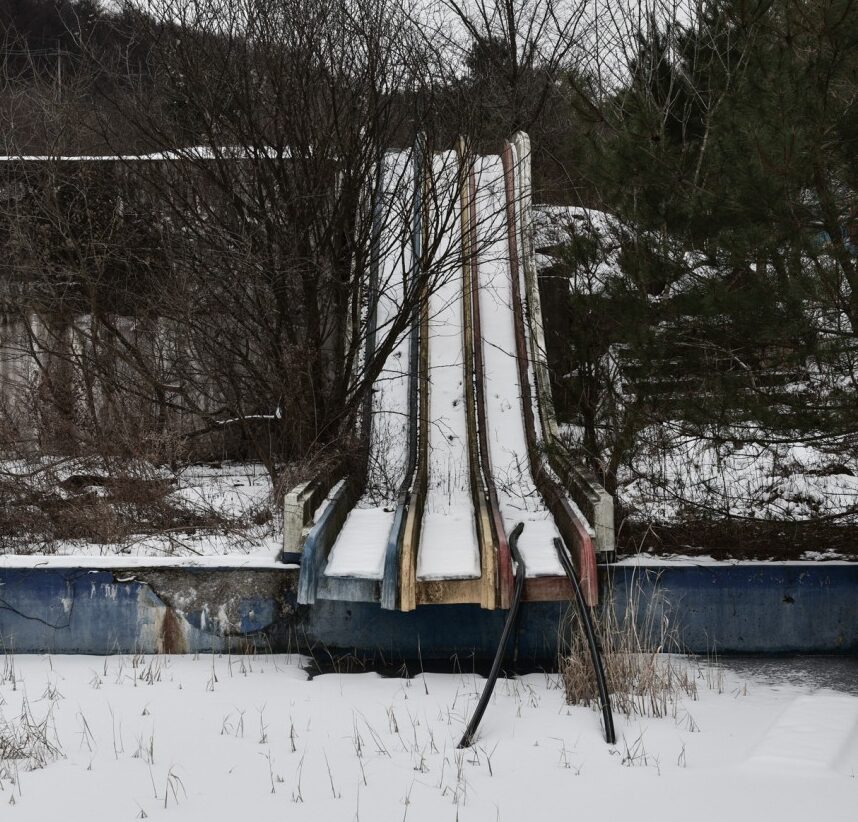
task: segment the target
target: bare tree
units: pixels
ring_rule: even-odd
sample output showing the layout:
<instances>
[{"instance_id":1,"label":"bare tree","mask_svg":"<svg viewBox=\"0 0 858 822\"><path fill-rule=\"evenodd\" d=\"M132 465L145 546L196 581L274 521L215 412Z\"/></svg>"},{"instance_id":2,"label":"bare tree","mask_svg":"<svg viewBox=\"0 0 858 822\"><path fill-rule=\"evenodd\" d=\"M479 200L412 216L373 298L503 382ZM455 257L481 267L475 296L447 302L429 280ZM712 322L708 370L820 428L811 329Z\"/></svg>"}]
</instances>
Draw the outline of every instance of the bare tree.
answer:
<instances>
[{"instance_id":1,"label":"bare tree","mask_svg":"<svg viewBox=\"0 0 858 822\"><path fill-rule=\"evenodd\" d=\"M424 33L394 2L340 3L320 7L310 2L220 4L206 0L156 0L129 8L111 22L122 32L115 40L135 47L116 49L95 38L83 44L80 74L97 103L93 140L109 147L114 160L97 163L52 161L16 164L15 173L27 196L9 202L9 216L44 300L23 305L25 312L63 309L54 333L31 339L27 348L84 373L73 404L79 419L104 436L107 419L127 424L136 405L142 428L175 429L187 443L228 440L231 454L261 458L274 476L282 462L346 443L358 410L392 348L408 327L412 308L461 264L438 253L442 231L433 231L395 322L380 330L371 357L364 357L368 304L377 299L367 281L378 240L372 217L384 151L397 145L408 150L432 108L440 80L450 75ZM432 192L434 221L452 221L458 191ZM386 235L391 246L408 244L409 216L390 212L401 236ZM423 184L418 171L395 182L399 188Z\"/></svg>"}]
</instances>

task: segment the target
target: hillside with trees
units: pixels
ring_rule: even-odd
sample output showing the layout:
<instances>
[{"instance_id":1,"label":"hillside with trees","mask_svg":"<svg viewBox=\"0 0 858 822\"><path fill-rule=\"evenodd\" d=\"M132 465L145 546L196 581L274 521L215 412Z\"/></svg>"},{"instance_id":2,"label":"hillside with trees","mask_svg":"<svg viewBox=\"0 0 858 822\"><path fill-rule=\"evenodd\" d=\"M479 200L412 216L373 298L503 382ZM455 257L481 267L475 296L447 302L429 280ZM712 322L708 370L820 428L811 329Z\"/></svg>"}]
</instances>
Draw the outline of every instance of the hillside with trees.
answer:
<instances>
[{"instance_id":1,"label":"hillside with trees","mask_svg":"<svg viewBox=\"0 0 858 822\"><path fill-rule=\"evenodd\" d=\"M622 549L734 551L740 542L751 555L854 550L858 509L858 24L853 0L705 0L692 4L561 4L552 0L445 0L417 9L393 0L365 2L154 0L115 5L86 0L10 0L0 10L0 154L0 278L4 357L0 444L7 461L75 458L112 467L134 460L173 468L203 461L249 460L263 464L274 488L283 490L299 465L333 459L348 448L357 412L400 328L391 328L372 361L363 362L357 308L360 274L372 251L365 188L381 150L409 145L419 131L440 149L465 133L477 150L494 150L516 129L528 130L534 147L535 202L542 204L537 237L555 398L570 444L618 498ZM109 154L110 162L57 158Z\"/></svg>"}]
</instances>

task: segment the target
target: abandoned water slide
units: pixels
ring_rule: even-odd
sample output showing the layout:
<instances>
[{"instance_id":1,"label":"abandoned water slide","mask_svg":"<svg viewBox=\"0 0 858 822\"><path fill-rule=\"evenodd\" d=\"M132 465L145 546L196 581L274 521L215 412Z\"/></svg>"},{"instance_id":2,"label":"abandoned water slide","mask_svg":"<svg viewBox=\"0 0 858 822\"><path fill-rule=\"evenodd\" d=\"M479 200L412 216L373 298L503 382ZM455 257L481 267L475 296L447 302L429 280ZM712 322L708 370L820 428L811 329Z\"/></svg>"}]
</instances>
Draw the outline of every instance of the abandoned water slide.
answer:
<instances>
[{"instance_id":1,"label":"abandoned water slide","mask_svg":"<svg viewBox=\"0 0 858 822\"><path fill-rule=\"evenodd\" d=\"M369 363L385 340L386 355L365 406L361 432L367 457L360 476L314 478L287 497L287 551L300 557L299 603L310 604L320 599L381 603L385 609L411 610L422 604L476 603L487 609L511 607L515 567L507 537L519 522L525 524L518 545L526 571L525 600L564 600L572 593L554 543L559 539L570 551L589 606L598 600L596 552L612 546L612 539L597 539L596 522L607 495L592 481L582 483L567 457L557 456L551 442L553 415L541 342L541 322L529 234L529 142L519 133L500 156L474 156L460 139L455 151L428 152L419 141L411 151L388 152L380 163L372 189L373 252L365 283L363 331L364 361Z\"/></svg>"}]
</instances>

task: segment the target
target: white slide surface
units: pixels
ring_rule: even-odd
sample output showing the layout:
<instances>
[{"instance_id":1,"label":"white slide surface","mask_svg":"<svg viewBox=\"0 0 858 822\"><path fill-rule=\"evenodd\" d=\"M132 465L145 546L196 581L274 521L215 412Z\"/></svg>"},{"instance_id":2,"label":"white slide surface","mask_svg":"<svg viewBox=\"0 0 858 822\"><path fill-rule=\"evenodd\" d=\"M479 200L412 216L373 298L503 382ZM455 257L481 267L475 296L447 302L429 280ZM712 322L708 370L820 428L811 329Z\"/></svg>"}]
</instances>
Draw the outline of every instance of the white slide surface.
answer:
<instances>
[{"instance_id":1,"label":"white slide surface","mask_svg":"<svg viewBox=\"0 0 858 822\"><path fill-rule=\"evenodd\" d=\"M372 389L372 424L367 486L363 496L349 514L332 549L325 572L328 577L383 578L385 551L393 521L399 489L404 480L408 454L409 418L409 379L410 329L406 328L400 335ZM403 309L407 281L412 265L410 234L414 177L411 152L391 152L385 155L381 186L382 218L378 291L376 310L376 338L378 344L388 336L392 324Z\"/></svg>"},{"instance_id":2,"label":"white slide surface","mask_svg":"<svg viewBox=\"0 0 858 822\"><path fill-rule=\"evenodd\" d=\"M428 304L429 324L428 346L429 386L428 483L418 555L417 576L418 580L476 578L480 576L480 559L471 494L468 456L466 411L464 392L463 277L461 262L461 219L458 186L458 160L455 152L447 152L433 157L434 201L425 205L432 210L430 232L440 232L440 242L433 258L443 262L437 285L431 291Z\"/></svg>"},{"instance_id":3,"label":"white slide surface","mask_svg":"<svg viewBox=\"0 0 858 822\"><path fill-rule=\"evenodd\" d=\"M517 360L511 277L519 274L510 270L503 163L500 157L488 156L476 160L476 237L480 318L484 375L486 425L490 464L500 509L507 535L521 521L525 526L518 543L528 576L560 575L564 573L556 554L553 541L559 534L553 519L537 490L530 469L522 407L522 395Z\"/></svg>"}]
</instances>

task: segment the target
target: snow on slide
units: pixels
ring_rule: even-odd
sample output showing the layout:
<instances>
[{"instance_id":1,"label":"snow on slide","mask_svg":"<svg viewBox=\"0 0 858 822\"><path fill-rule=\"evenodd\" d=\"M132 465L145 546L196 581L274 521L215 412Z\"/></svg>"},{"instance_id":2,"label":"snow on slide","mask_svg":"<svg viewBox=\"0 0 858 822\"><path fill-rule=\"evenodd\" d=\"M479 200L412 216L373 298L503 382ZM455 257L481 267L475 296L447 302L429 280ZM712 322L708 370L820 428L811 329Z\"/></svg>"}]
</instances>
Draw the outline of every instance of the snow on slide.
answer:
<instances>
[{"instance_id":1,"label":"snow on slide","mask_svg":"<svg viewBox=\"0 0 858 822\"><path fill-rule=\"evenodd\" d=\"M476 188L479 301L485 386L485 413L490 462L505 530L508 534L519 521L526 524L518 543L529 576L560 575L564 573L556 554L552 540L559 535L553 519L537 490L530 469L517 362L512 293L512 285L508 247L503 164L499 156L479 158L476 167Z\"/></svg>"},{"instance_id":2,"label":"snow on slide","mask_svg":"<svg viewBox=\"0 0 858 822\"><path fill-rule=\"evenodd\" d=\"M429 325L428 348L429 373L428 483L417 563L417 578L422 580L475 578L480 576L480 561L470 487L464 390L463 291L461 261L461 235L460 206L457 186L458 160L454 151L433 157L433 175L436 193L432 222L433 230L441 232L435 259L442 263L443 269L429 297Z\"/></svg>"},{"instance_id":3,"label":"snow on slide","mask_svg":"<svg viewBox=\"0 0 858 822\"><path fill-rule=\"evenodd\" d=\"M403 481L407 462L409 425L408 409L410 337L407 327L398 340L373 386L372 417L368 479L365 494L349 514L331 552L325 573L328 577L383 578L385 549L393 522L398 492ZM391 152L385 156L382 180L382 219L378 300L376 308L377 342L385 339L404 302L406 283L412 264L410 226L414 179L411 152Z\"/></svg>"}]
</instances>

